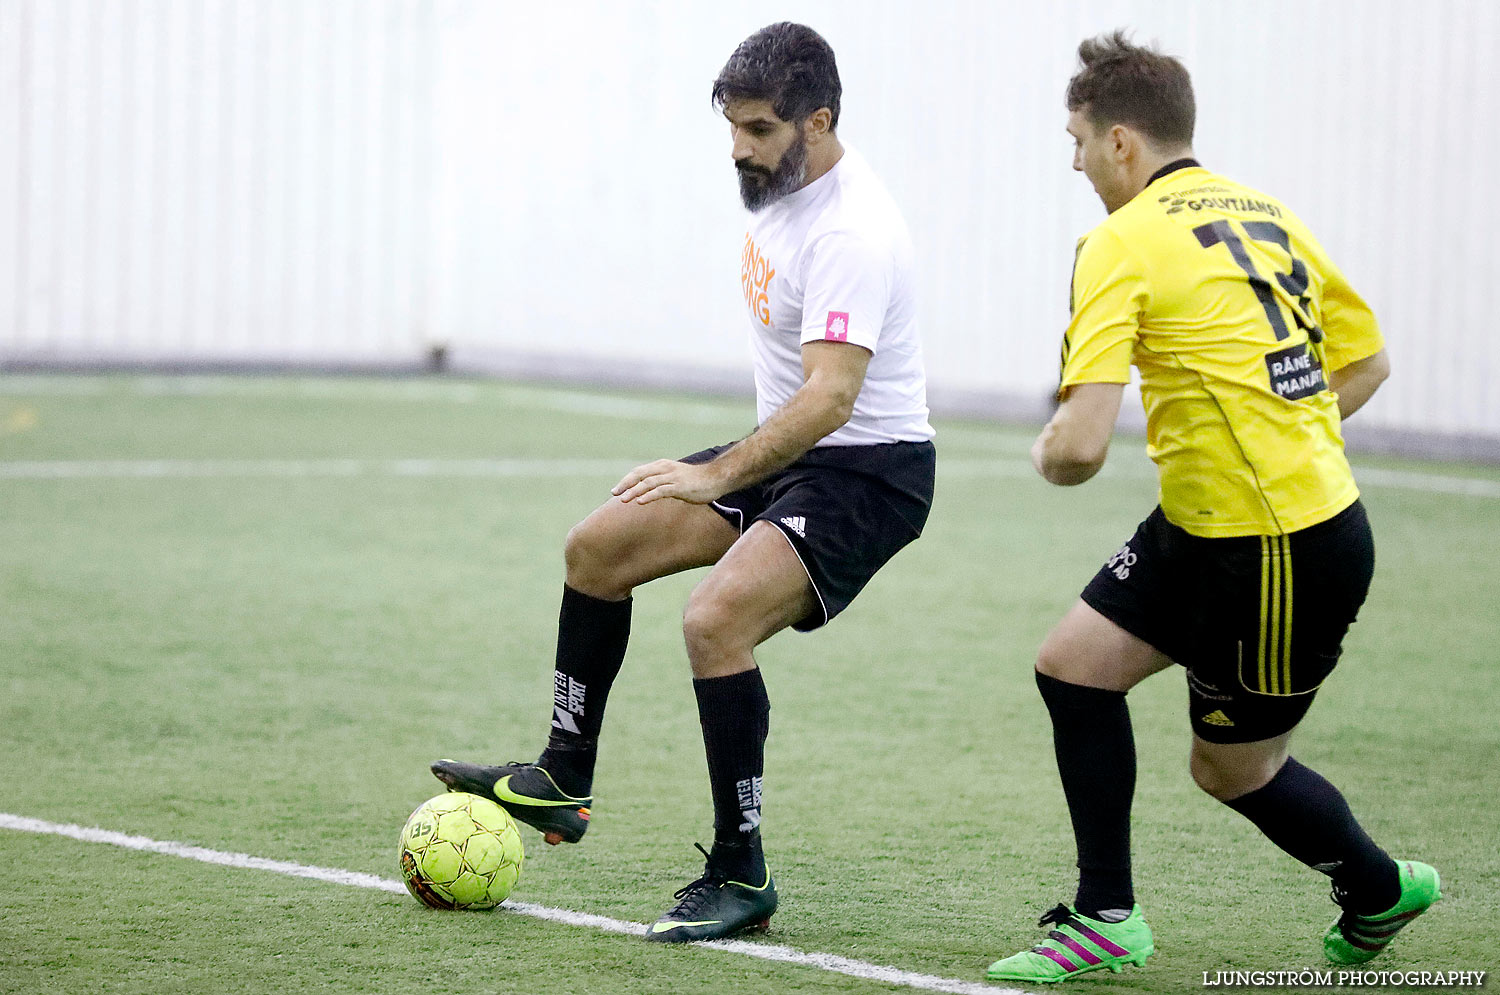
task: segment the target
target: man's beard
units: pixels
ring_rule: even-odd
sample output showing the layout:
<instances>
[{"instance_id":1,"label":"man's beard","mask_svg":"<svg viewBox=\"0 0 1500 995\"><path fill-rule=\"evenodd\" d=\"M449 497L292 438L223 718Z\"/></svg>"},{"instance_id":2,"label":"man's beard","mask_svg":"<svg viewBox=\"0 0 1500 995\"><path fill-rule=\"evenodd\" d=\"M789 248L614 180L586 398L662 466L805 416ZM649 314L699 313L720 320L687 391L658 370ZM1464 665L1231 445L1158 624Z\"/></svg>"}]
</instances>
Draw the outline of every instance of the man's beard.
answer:
<instances>
[{"instance_id":1,"label":"man's beard","mask_svg":"<svg viewBox=\"0 0 1500 995\"><path fill-rule=\"evenodd\" d=\"M804 184L807 166L807 148L805 140L799 136L797 141L786 150L774 171L748 164L748 160L737 165L742 200L748 211L757 212L798 189Z\"/></svg>"}]
</instances>

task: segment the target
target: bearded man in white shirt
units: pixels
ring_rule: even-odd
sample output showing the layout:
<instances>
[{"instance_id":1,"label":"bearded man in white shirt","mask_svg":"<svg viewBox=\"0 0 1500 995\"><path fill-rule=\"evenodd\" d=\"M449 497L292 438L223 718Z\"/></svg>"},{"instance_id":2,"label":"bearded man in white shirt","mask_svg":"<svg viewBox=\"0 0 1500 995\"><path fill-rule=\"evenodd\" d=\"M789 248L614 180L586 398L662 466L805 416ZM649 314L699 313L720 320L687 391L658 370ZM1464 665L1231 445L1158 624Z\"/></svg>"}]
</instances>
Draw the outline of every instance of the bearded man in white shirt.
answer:
<instances>
[{"instance_id":1,"label":"bearded man in white shirt","mask_svg":"<svg viewBox=\"0 0 1500 995\"><path fill-rule=\"evenodd\" d=\"M915 318L913 251L902 215L866 162L837 136L841 88L833 52L822 36L802 25L778 22L739 45L714 83L712 97L729 123L742 200L752 215L741 253L741 273L755 360L758 428L743 440L631 469L613 488L612 497L569 532L565 548L566 580L560 616L551 734L537 762L491 766L439 760L432 771L451 788L494 798L551 842L578 842L589 824L594 763L606 697L625 657L633 589L652 580L698 566L714 566L689 599L682 623L703 730L715 813L714 844L702 876L677 892L678 903L647 929L647 940L678 942L717 938L764 925L778 903L759 832L769 701L752 650L785 627L806 631L824 625L848 605L879 568L922 531L931 504L935 463L920 338Z\"/></svg>"}]
</instances>

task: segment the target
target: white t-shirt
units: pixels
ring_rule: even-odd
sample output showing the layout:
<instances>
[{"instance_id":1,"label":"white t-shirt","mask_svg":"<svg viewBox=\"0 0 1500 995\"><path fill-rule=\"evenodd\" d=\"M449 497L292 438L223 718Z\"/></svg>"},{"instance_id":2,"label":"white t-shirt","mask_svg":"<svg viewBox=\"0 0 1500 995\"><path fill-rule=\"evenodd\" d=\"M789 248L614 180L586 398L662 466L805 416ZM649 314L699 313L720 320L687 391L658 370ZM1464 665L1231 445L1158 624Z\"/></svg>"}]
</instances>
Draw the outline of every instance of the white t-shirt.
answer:
<instances>
[{"instance_id":1,"label":"white t-shirt","mask_svg":"<svg viewBox=\"0 0 1500 995\"><path fill-rule=\"evenodd\" d=\"M790 399L804 382L800 348L805 342L826 340L853 343L873 353L849 422L815 445L861 445L930 440L935 434L928 421L923 354L915 314L913 249L905 222L888 192L863 158L847 145L839 162L827 174L753 215L742 254L742 283L750 318L759 422L763 422Z\"/></svg>"}]
</instances>

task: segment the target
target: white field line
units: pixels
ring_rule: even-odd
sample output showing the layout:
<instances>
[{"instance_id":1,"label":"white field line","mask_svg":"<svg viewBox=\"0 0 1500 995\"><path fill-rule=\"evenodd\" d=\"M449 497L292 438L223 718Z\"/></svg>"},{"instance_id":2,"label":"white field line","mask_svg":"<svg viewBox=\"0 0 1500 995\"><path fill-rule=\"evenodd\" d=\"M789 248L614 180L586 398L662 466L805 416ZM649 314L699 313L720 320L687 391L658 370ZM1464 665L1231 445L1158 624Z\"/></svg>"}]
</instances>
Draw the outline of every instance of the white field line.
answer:
<instances>
[{"instance_id":1,"label":"white field line","mask_svg":"<svg viewBox=\"0 0 1500 995\"><path fill-rule=\"evenodd\" d=\"M739 408L684 401L656 400L531 388L512 388L513 399L532 405L558 411L629 419L665 421L682 424L726 424L738 427L742 436L755 427L756 412L748 402Z\"/></svg>"},{"instance_id":2,"label":"white field line","mask_svg":"<svg viewBox=\"0 0 1500 995\"><path fill-rule=\"evenodd\" d=\"M1500 497L1500 481L1477 478L1448 476L1378 468L1362 468L1355 466L1355 480L1361 485L1490 498Z\"/></svg>"},{"instance_id":3,"label":"white field line","mask_svg":"<svg viewBox=\"0 0 1500 995\"><path fill-rule=\"evenodd\" d=\"M498 383L482 386L476 383L363 379L262 379L257 377L201 376L140 377L125 380L41 375L0 375L0 396L25 397L68 396L100 396L113 392L152 397L314 399L319 400L475 403L487 400L508 407L522 407L636 420L735 426L743 434L754 426L755 410L748 400L719 405L690 400L652 399L514 384Z\"/></svg>"},{"instance_id":4,"label":"white field line","mask_svg":"<svg viewBox=\"0 0 1500 995\"><path fill-rule=\"evenodd\" d=\"M417 459L388 460L332 459L76 460L0 461L0 479L179 478L345 477L365 476L532 478L606 476L622 474L641 459L624 457L617 459ZM1356 478L1362 486L1500 499L1500 481L1356 466ZM939 475L952 478L1034 478L1030 462L1009 458L946 457L938 460ZM1101 475L1108 477L1146 480L1154 476L1154 470L1146 463L1118 462L1107 464Z\"/></svg>"},{"instance_id":5,"label":"white field line","mask_svg":"<svg viewBox=\"0 0 1500 995\"><path fill-rule=\"evenodd\" d=\"M414 380L279 378L186 375L180 376L144 376L127 378L38 374L0 375L0 396L30 397L63 396L95 397L110 394L132 394L142 396L309 398L360 400L450 401L456 403L472 403L481 397L481 388L474 383Z\"/></svg>"},{"instance_id":6,"label":"white field line","mask_svg":"<svg viewBox=\"0 0 1500 995\"><path fill-rule=\"evenodd\" d=\"M116 382L88 376L0 375L0 396L99 395L115 389L143 395L286 397L473 403L485 397L484 389L474 383L362 379L261 379L254 377L208 376L139 377ZM635 420L725 424L748 429L753 415L736 407L670 399L650 399L514 384L490 384L488 394L502 404ZM550 461L499 460L493 461L386 461L392 465L428 465L431 472L350 468L351 460L300 461L321 464L325 469L289 469L295 461L199 461L208 464L236 467L228 472L39 472L38 476L325 476L379 473L419 476L527 476L571 475L584 470L516 470L520 464L542 464ZM1500 481L1376 468L1355 469L1359 482L1370 486L1477 497L1500 498ZM947 472L967 477L1022 476L1031 471L1028 461L946 458L938 464ZM1012 453L1029 450L1030 440L966 426L949 426L939 436L962 444L990 446ZM1111 463L1104 472L1123 477L1149 476L1154 470ZM4 467L34 465L0 463L0 477L28 478L24 469L8 474ZM583 466L587 461L554 461L554 465ZM270 469L250 473L253 462ZM140 461L145 463L180 464L187 461ZM468 471L455 470L458 463L469 463ZM95 461L100 466L116 465L116 461Z\"/></svg>"},{"instance_id":7,"label":"white field line","mask_svg":"<svg viewBox=\"0 0 1500 995\"><path fill-rule=\"evenodd\" d=\"M161 841L98 828L58 823L0 812L0 829L66 837L86 842L99 843L241 869L251 869L403 895L407 891L401 882L364 873L272 860L247 854L219 851L173 841ZM800 951L789 947L730 940L700 942L693 945L770 961L805 966L881 983L959 995L1026 995L1022 991L913 972L829 954ZM638 936L644 932L644 924L533 904L506 901L501 908L510 912L569 925Z\"/></svg>"},{"instance_id":8,"label":"white field line","mask_svg":"<svg viewBox=\"0 0 1500 995\"><path fill-rule=\"evenodd\" d=\"M621 475L635 464L628 460L433 459L380 460L340 459L191 460L155 460L0 461L0 479L141 478L348 477L367 475L407 477L515 477L524 478Z\"/></svg>"},{"instance_id":9,"label":"white field line","mask_svg":"<svg viewBox=\"0 0 1500 995\"><path fill-rule=\"evenodd\" d=\"M472 403L481 397L481 388L474 383L421 380L337 379L263 379L256 377L187 376L144 377L128 381L128 391L145 396L313 398L318 399Z\"/></svg>"}]
</instances>

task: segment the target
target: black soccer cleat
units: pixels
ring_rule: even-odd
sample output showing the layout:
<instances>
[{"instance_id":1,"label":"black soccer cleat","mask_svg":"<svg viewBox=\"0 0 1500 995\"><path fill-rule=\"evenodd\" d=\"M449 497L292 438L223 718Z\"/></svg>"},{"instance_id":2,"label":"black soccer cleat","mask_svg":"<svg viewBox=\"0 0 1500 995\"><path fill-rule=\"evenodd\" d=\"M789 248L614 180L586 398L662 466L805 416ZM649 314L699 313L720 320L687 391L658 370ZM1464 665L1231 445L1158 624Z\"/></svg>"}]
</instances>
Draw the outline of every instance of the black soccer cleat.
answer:
<instances>
[{"instance_id":1,"label":"black soccer cleat","mask_svg":"<svg viewBox=\"0 0 1500 995\"><path fill-rule=\"evenodd\" d=\"M703 876L674 893L679 902L646 930L645 940L657 942L688 942L723 938L745 930L765 930L778 905L778 897L769 870L765 872L764 882L758 886L732 880L716 863L713 856L696 844L707 860Z\"/></svg>"},{"instance_id":2,"label":"black soccer cleat","mask_svg":"<svg viewBox=\"0 0 1500 995\"><path fill-rule=\"evenodd\" d=\"M514 818L539 830L548 844L555 845L561 842L578 843L587 830L591 816L592 797L573 797L562 792L545 769L534 764L513 762L502 766L485 766L444 759L431 764L431 772L452 791L462 791L497 800Z\"/></svg>"}]
</instances>

